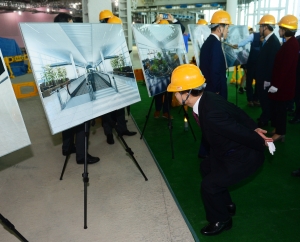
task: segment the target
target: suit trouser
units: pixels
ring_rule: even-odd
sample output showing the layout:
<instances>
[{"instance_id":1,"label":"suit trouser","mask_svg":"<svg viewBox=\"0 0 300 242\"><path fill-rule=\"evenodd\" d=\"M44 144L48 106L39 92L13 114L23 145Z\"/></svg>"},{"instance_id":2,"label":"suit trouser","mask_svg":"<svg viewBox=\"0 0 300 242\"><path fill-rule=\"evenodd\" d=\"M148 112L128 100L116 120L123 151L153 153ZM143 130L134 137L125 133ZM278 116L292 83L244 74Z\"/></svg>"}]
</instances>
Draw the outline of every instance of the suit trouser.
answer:
<instances>
[{"instance_id":1,"label":"suit trouser","mask_svg":"<svg viewBox=\"0 0 300 242\"><path fill-rule=\"evenodd\" d=\"M268 97L268 91L269 87L266 87L266 89L264 89L264 81L257 81L256 85L257 89L257 92L261 107L262 111L262 112L260 116L260 121L266 123L270 120L270 101Z\"/></svg>"},{"instance_id":2,"label":"suit trouser","mask_svg":"<svg viewBox=\"0 0 300 242\"><path fill-rule=\"evenodd\" d=\"M271 109L270 107L271 113L271 126L275 128L276 130L276 134L283 135L287 134L286 133L287 115L287 110L288 102L290 101L281 101L271 100Z\"/></svg>"},{"instance_id":3,"label":"suit trouser","mask_svg":"<svg viewBox=\"0 0 300 242\"><path fill-rule=\"evenodd\" d=\"M67 151L73 147L75 143L76 149L76 159L77 161L85 158L85 123L84 123L77 126L67 130L63 131L62 130L62 134L63 142L62 149ZM87 121L87 130L88 134L87 141L87 147L88 145L89 134L90 126L90 121Z\"/></svg>"},{"instance_id":4,"label":"suit trouser","mask_svg":"<svg viewBox=\"0 0 300 242\"><path fill-rule=\"evenodd\" d=\"M118 134L121 134L127 130L127 125L125 119L125 110L124 108L120 108L122 109L115 110L109 113L102 115L102 124L104 131L105 135L113 134L112 133L113 128L115 128Z\"/></svg>"},{"instance_id":5,"label":"suit trouser","mask_svg":"<svg viewBox=\"0 0 300 242\"><path fill-rule=\"evenodd\" d=\"M155 110L157 111L161 111L162 108L163 112L164 113L169 113L172 101L172 93L168 92L163 92L165 93L162 93L155 95Z\"/></svg>"},{"instance_id":6,"label":"suit trouser","mask_svg":"<svg viewBox=\"0 0 300 242\"><path fill-rule=\"evenodd\" d=\"M258 100L257 96L256 85L255 83L254 89L252 83L253 83L254 75L254 67L247 65L246 83L246 90L247 100L248 102L256 101Z\"/></svg>"},{"instance_id":7,"label":"suit trouser","mask_svg":"<svg viewBox=\"0 0 300 242\"><path fill-rule=\"evenodd\" d=\"M228 187L233 185L241 181L246 178L250 175L254 173L262 164L264 159L264 154L265 153L253 150L247 150L250 152L245 153L248 160L244 160L244 156L241 156L240 159L232 158L228 157L218 162L209 158L209 157L203 160L200 165L201 172L203 177L201 185L201 192L204 206L206 213L206 218L210 223L221 222L227 221L230 217L227 209L227 205L231 204L232 202L228 189Z\"/></svg>"}]
</instances>

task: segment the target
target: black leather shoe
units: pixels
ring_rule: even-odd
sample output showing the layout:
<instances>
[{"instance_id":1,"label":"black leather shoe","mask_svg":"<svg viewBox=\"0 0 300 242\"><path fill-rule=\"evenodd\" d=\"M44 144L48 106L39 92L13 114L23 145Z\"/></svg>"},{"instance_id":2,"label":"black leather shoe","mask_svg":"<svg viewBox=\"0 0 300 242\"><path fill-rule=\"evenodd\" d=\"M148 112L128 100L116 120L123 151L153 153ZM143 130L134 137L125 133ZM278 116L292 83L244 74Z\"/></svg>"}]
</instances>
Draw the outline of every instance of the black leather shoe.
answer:
<instances>
[{"instance_id":1,"label":"black leather shoe","mask_svg":"<svg viewBox=\"0 0 300 242\"><path fill-rule=\"evenodd\" d=\"M100 158L98 157L94 157L89 154L87 154L87 162L88 164L92 164L96 163L100 161ZM80 159L82 160L78 160L77 163L78 164L84 164L84 159Z\"/></svg>"},{"instance_id":2,"label":"black leather shoe","mask_svg":"<svg viewBox=\"0 0 300 242\"><path fill-rule=\"evenodd\" d=\"M137 132L127 130L123 132L122 135L132 136L137 134Z\"/></svg>"},{"instance_id":3,"label":"black leather shoe","mask_svg":"<svg viewBox=\"0 0 300 242\"><path fill-rule=\"evenodd\" d=\"M76 147L74 146L72 146L70 150L70 154L75 153L76 153ZM63 156L67 156L68 154L68 150L62 150L62 152Z\"/></svg>"},{"instance_id":4,"label":"black leather shoe","mask_svg":"<svg viewBox=\"0 0 300 242\"><path fill-rule=\"evenodd\" d=\"M114 139L112 134L108 134L107 137L107 143L112 145L113 143L114 145Z\"/></svg>"},{"instance_id":5,"label":"black leather shoe","mask_svg":"<svg viewBox=\"0 0 300 242\"><path fill-rule=\"evenodd\" d=\"M230 215L230 216L234 216L236 212L236 205L233 203L229 205L227 205L227 209Z\"/></svg>"},{"instance_id":6,"label":"black leather shoe","mask_svg":"<svg viewBox=\"0 0 300 242\"><path fill-rule=\"evenodd\" d=\"M294 119L290 119L288 122L291 124L295 124L300 123L300 118L293 118Z\"/></svg>"},{"instance_id":7,"label":"black leather shoe","mask_svg":"<svg viewBox=\"0 0 300 242\"><path fill-rule=\"evenodd\" d=\"M232 228L232 218L230 218L230 219L224 222L209 223L208 225L201 229L201 233L204 235L210 236L219 234L224 230L228 230Z\"/></svg>"},{"instance_id":8,"label":"black leather shoe","mask_svg":"<svg viewBox=\"0 0 300 242\"><path fill-rule=\"evenodd\" d=\"M300 167L299 169L292 172L291 175L296 177L300 177Z\"/></svg>"},{"instance_id":9,"label":"black leather shoe","mask_svg":"<svg viewBox=\"0 0 300 242\"><path fill-rule=\"evenodd\" d=\"M268 122L258 121L257 126L260 128L262 128L268 125Z\"/></svg>"},{"instance_id":10,"label":"black leather shoe","mask_svg":"<svg viewBox=\"0 0 300 242\"><path fill-rule=\"evenodd\" d=\"M198 154L198 158L203 159L207 158L208 156L209 155L204 155Z\"/></svg>"}]
</instances>

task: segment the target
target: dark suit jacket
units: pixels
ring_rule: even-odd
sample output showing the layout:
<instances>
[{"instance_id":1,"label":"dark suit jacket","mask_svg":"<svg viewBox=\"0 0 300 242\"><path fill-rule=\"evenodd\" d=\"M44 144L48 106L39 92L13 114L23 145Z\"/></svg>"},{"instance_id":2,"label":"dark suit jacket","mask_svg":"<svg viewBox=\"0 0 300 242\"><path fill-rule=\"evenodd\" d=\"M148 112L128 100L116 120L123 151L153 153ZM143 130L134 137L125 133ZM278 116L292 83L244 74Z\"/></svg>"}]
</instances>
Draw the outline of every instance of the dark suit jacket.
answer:
<instances>
[{"instance_id":1,"label":"dark suit jacket","mask_svg":"<svg viewBox=\"0 0 300 242\"><path fill-rule=\"evenodd\" d=\"M219 95L209 92L204 91L198 106L200 126L204 137L210 146L210 153L209 158L216 164L220 164L229 159L234 161L243 162L247 162L248 157L256 157L258 162L263 162L264 157L265 141L254 131L257 127L256 123L242 110L233 104L227 101ZM256 162L256 160L251 160L251 162Z\"/></svg>"},{"instance_id":2,"label":"dark suit jacket","mask_svg":"<svg viewBox=\"0 0 300 242\"><path fill-rule=\"evenodd\" d=\"M256 69L255 78L258 83L263 83L264 81L271 82L273 66L275 58L276 55L281 46L279 40L273 33L262 47L256 64Z\"/></svg>"},{"instance_id":3,"label":"dark suit jacket","mask_svg":"<svg viewBox=\"0 0 300 242\"><path fill-rule=\"evenodd\" d=\"M218 93L226 99L227 99L227 87L226 68L226 64L224 54L222 50L221 43L214 35L210 35L206 40L202 46L200 52L200 69L206 80L207 85L205 89L207 91Z\"/></svg>"},{"instance_id":4,"label":"dark suit jacket","mask_svg":"<svg viewBox=\"0 0 300 242\"><path fill-rule=\"evenodd\" d=\"M275 58L273 69L271 85L279 89L276 93L268 93L268 97L272 100L285 101L293 99L295 95L296 81L296 76L298 59L299 51L299 46L298 42L293 35L289 40L282 45Z\"/></svg>"}]
</instances>

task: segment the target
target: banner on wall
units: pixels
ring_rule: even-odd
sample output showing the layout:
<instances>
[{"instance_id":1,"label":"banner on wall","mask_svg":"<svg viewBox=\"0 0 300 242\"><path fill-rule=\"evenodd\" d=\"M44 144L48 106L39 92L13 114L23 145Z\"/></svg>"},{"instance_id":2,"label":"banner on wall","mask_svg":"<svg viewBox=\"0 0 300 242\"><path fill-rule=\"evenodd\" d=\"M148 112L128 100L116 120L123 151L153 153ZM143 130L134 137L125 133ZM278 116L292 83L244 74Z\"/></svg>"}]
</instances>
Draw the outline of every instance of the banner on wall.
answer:
<instances>
[{"instance_id":1,"label":"banner on wall","mask_svg":"<svg viewBox=\"0 0 300 242\"><path fill-rule=\"evenodd\" d=\"M141 100L133 70L131 60L121 24L95 24L41 23L20 23L20 27L24 40L31 64L35 79L52 134L54 134L78 125L107 113L127 106Z\"/></svg>"}]
</instances>

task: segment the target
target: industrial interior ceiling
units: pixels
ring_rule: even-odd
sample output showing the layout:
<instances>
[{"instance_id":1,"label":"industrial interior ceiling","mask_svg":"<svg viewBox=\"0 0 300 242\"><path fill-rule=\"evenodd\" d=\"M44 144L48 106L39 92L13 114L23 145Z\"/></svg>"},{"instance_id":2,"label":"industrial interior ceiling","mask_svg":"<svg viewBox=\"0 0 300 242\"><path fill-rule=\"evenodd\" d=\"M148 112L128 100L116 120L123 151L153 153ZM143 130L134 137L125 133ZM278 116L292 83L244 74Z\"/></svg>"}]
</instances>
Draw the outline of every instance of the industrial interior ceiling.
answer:
<instances>
[{"instance_id":1,"label":"industrial interior ceiling","mask_svg":"<svg viewBox=\"0 0 300 242\"><path fill-rule=\"evenodd\" d=\"M82 16L82 5L81 0L0 0L0 13L7 13L15 11L20 11L27 12L38 13L42 12L50 14L57 14L60 10L64 9L72 11L73 16ZM218 7L224 8L228 0L221 0L217 1L211 0L171 0L173 1L165 0L126 0L132 2L131 6L133 12L138 12L157 11L166 10L171 13L178 12L183 10L194 11L198 12L202 9L212 9ZM238 4L249 4L252 0L238 0ZM112 8L118 8L118 4L114 4L120 0L112 0Z\"/></svg>"}]
</instances>

